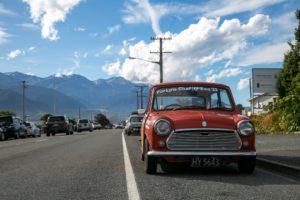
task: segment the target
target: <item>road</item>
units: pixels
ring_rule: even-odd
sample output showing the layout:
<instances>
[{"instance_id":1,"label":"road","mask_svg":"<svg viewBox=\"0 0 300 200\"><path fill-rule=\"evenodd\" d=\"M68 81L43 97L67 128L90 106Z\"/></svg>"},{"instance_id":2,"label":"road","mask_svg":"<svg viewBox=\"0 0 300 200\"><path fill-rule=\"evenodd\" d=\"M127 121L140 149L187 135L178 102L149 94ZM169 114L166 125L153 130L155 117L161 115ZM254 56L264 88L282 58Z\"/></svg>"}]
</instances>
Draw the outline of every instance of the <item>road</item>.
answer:
<instances>
[{"instance_id":1,"label":"road","mask_svg":"<svg viewBox=\"0 0 300 200\"><path fill-rule=\"evenodd\" d=\"M216 169L189 169L172 174L166 174L158 167L158 175L146 175L143 170L143 163L140 159L139 148L139 136L123 136L120 130L99 130L91 132L83 132L68 136L60 135L53 137L46 137L23 139L0 142L0 200L15 199L73 199L147 199L151 200L162 199L215 199L283 199L287 200L300 198L300 184L294 180L257 168L252 175L239 174L236 165L231 165ZM129 158L125 159L128 151Z\"/></svg>"}]
</instances>

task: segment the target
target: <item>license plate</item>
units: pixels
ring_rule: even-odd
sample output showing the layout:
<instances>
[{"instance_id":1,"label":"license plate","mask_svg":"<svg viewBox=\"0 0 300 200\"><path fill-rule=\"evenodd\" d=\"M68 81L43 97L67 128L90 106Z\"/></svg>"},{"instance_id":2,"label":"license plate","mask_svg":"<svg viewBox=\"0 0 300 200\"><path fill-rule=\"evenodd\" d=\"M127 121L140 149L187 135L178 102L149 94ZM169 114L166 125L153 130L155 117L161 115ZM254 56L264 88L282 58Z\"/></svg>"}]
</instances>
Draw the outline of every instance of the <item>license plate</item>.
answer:
<instances>
[{"instance_id":1,"label":"license plate","mask_svg":"<svg viewBox=\"0 0 300 200\"><path fill-rule=\"evenodd\" d=\"M193 157L191 161L191 167L216 167L220 166L221 163L219 158L215 157Z\"/></svg>"}]
</instances>

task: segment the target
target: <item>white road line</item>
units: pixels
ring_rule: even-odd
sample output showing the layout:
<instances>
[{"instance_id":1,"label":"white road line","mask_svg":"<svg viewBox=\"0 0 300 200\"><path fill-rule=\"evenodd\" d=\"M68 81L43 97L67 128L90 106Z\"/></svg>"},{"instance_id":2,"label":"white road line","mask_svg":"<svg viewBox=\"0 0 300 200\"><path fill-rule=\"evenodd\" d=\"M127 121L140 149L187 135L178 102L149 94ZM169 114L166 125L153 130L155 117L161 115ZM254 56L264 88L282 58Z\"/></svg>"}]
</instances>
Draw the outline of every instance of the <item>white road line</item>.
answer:
<instances>
[{"instance_id":1,"label":"white road line","mask_svg":"<svg viewBox=\"0 0 300 200\"><path fill-rule=\"evenodd\" d=\"M49 140L50 139L41 139L39 140L35 141L37 142L41 142Z\"/></svg>"},{"instance_id":2,"label":"white road line","mask_svg":"<svg viewBox=\"0 0 300 200\"><path fill-rule=\"evenodd\" d=\"M129 157L126 142L124 136L124 134L122 134L123 151L125 167L126 179L127 187L128 199L131 200L139 200L141 199L140 196L135 179L135 176L132 167Z\"/></svg>"}]
</instances>

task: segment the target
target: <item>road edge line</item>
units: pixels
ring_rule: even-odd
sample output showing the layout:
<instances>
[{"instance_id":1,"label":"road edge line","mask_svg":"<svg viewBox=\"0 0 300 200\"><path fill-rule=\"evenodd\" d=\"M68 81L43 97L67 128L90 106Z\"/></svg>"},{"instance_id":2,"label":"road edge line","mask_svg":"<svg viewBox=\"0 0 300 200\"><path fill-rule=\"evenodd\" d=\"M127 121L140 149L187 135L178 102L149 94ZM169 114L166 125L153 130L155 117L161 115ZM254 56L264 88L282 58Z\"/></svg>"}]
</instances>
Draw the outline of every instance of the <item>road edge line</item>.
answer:
<instances>
[{"instance_id":1,"label":"road edge line","mask_svg":"<svg viewBox=\"0 0 300 200\"><path fill-rule=\"evenodd\" d=\"M141 199L140 196L137 186L134 173L132 167L129 156L125 139L123 132L122 134L123 154L124 156L125 171L127 188L128 198L130 200L139 200Z\"/></svg>"}]
</instances>

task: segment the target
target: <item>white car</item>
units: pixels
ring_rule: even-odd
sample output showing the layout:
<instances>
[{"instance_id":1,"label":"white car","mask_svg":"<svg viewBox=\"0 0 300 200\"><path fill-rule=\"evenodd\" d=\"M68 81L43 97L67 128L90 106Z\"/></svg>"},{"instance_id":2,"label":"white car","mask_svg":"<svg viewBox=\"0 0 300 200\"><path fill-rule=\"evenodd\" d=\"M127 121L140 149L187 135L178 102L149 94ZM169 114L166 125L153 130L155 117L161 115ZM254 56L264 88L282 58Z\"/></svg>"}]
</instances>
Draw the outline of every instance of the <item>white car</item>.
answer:
<instances>
[{"instance_id":1,"label":"white car","mask_svg":"<svg viewBox=\"0 0 300 200\"><path fill-rule=\"evenodd\" d=\"M91 132L92 130L93 132L93 126L91 122L89 121L91 120L85 119L79 119L77 123L77 132L79 132L87 130Z\"/></svg>"},{"instance_id":2,"label":"white car","mask_svg":"<svg viewBox=\"0 0 300 200\"><path fill-rule=\"evenodd\" d=\"M40 137L41 135L41 130L35 123L31 122L25 122L25 124L27 131L27 136L29 136L36 137L36 136Z\"/></svg>"}]
</instances>

